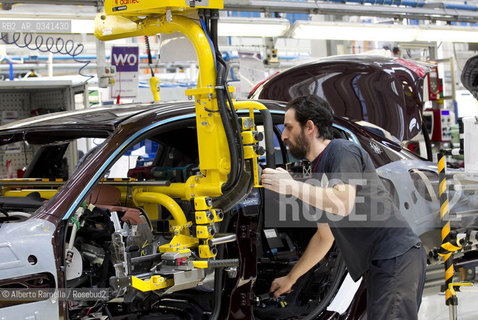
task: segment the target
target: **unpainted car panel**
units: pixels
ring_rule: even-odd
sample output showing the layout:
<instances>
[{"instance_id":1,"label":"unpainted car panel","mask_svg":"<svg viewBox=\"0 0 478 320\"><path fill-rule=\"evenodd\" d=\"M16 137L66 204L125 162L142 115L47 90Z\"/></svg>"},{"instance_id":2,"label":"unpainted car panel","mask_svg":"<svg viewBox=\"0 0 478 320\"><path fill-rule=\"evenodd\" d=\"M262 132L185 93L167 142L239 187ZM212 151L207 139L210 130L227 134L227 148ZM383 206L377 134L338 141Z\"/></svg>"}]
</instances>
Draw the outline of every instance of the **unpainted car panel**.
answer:
<instances>
[{"instance_id":1,"label":"unpainted car panel","mask_svg":"<svg viewBox=\"0 0 478 320\"><path fill-rule=\"evenodd\" d=\"M392 162L377 169L377 173L382 177L392 182L400 200L399 204L399 208L415 232L420 235L431 230L440 228L439 202L437 201L435 196L435 201L427 201L416 189L410 175L410 170L415 170L437 172L437 168L433 166L433 163L414 160L405 160L400 162ZM433 193L435 191L434 186L432 186Z\"/></svg>"},{"instance_id":2,"label":"unpainted car panel","mask_svg":"<svg viewBox=\"0 0 478 320\"><path fill-rule=\"evenodd\" d=\"M442 222L440 218L440 204L438 190L438 169L435 163L419 160L405 160L397 162L391 162L376 169L379 176L388 180L393 184L393 188L399 201L398 205L400 210L407 220L414 231L420 236L428 234L428 236L423 236L422 240L427 248L430 249L439 246L441 239L438 231L441 230ZM468 198L460 192L453 189L453 171L449 169L449 173L448 185L449 189L448 196L448 209L451 215L455 215L467 210L473 209L473 204L469 203ZM476 224L477 218L472 216L453 217L453 229L467 228ZM430 235L434 230L434 235Z\"/></svg>"},{"instance_id":3,"label":"unpainted car panel","mask_svg":"<svg viewBox=\"0 0 478 320\"><path fill-rule=\"evenodd\" d=\"M22 288L25 284L23 279L26 279L32 288L43 288L50 289L51 294L58 285L56 259L52 245L52 239L56 226L46 220L33 218L23 222L15 223L5 223L0 226L0 253L2 260L0 263L0 286L7 285L7 288ZM0 309L1 318L6 320L29 319L51 320L59 319L59 300L51 297L38 301L16 305ZM42 276L46 274L51 278L49 283L45 283Z\"/></svg>"}]
</instances>

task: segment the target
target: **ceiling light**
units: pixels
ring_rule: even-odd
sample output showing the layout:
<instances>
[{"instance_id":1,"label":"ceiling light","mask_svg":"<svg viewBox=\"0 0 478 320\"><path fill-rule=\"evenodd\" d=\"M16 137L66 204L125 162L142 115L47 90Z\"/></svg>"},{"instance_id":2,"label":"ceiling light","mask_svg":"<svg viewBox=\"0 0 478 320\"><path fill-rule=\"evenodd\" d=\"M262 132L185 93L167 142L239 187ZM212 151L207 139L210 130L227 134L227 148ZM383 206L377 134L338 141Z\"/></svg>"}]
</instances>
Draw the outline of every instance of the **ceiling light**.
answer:
<instances>
[{"instance_id":1,"label":"ceiling light","mask_svg":"<svg viewBox=\"0 0 478 320\"><path fill-rule=\"evenodd\" d=\"M401 41L406 42L413 41L416 37L418 31L417 27L388 24L369 24L320 22L310 21L296 21L293 25L290 33L291 37L299 39L316 39L339 40L359 40L382 41Z\"/></svg>"},{"instance_id":2,"label":"ceiling light","mask_svg":"<svg viewBox=\"0 0 478 320\"><path fill-rule=\"evenodd\" d=\"M301 39L352 40L389 41L400 41L404 42L421 41L454 42L465 42L474 43L478 42L478 28L474 27L441 26L429 25L412 26L408 25L353 23L321 22L308 21L296 21L292 26L289 35L294 38Z\"/></svg>"},{"instance_id":3,"label":"ceiling light","mask_svg":"<svg viewBox=\"0 0 478 320\"><path fill-rule=\"evenodd\" d=\"M95 24L94 20L71 20L71 23L72 33L79 33L94 34L95 26Z\"/></svg>"},{"instance_id":4,"label":"ceiling light","mask_svg":"<svg viewBox=\"0 0 478 320\"><path fill-rule=\"evenodd\" d=\"M218 36L230 36L253 37L278 37L284 35L289 28L290 24L287 19L277 18L251 18L229 17L220 17L218 24Z\"/></svg>"},{"instance_id":5,"label":"ceiling light","mask_svg":"<svg viewBox=\"0 0 478 320\"><path fill-rule=\"evenodd\" d=\"M449 42L459 42L474 43L478 43L478 27L468 27L446 26L436 26L427 25L423 26L420 26L420 30L417 36L416 41L426 41Z\"/></svg>"}]
</instances>

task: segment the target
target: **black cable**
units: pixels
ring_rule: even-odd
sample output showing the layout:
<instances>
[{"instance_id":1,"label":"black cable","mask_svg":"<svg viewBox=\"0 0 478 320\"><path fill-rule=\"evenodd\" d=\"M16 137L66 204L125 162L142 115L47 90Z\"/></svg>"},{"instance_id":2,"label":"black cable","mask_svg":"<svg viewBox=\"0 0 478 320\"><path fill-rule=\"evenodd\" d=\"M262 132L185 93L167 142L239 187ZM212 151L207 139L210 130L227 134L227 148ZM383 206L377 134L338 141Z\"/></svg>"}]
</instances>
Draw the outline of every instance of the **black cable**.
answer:
<instances>
[{"instance_id":1,"label":"black cable","mask_svg":"<svg viewBox=\"0 0 478 320\"><path fill-rule=\"evenodd\" d=\"M0 38L4 43L11 45L15 45L20 48L26 48L33 51L37 50L43 53L49 53L67 55L71 57L76 62L85 64L79 69L80 76L88 77L87 81L94 77L93 75L82 74L82 71L92 62L89 60L79 60L77 57L84 52L84 45L80 43L75 45L74 40L66 40L60 37L56 38L56 39L50 36L45 39L42 35L36 35L35 37L30 33L23 34L23 44L20 42L22 34L16 32L11 34L11 40L9 40L9 33L1 33Z\"/></svg>"},{"instance_id":2,"label":"black cable","mask_svg":"<svg viewBox=\"0 0 478 320\"><path fill-rule=\"evenodd\" d=\"M218 10L211 10L211 32L210 37L214 45L214 49L216 52L216 59L219 63L223 64L226 70L226 74L225 78L226 80L225 87L225 91L234 120L236 122L236 126L241 127L235 108L233 106L231 97L229 92L227 89L228 85L227 82L228 68L227 64L222 57L222 55L218 47L217 30L219 14L218 15Z\"/></svg>"},{"instance_id":3,"label":"black cable","mask_svg":"<svg viewBox=\"0 0 478 320\"><path fill-rule=\"evenodd\" d=\"M219 113L223 124L230 154L231 168L228 179L222 187L222 191L227 191L233 187L237 179L238 175L238 165L237 160L239 155L237 149L235 141L235 135L230 122L230 118L226 112L227 108L227 103L225 95L223 91L218 89L216 95L217 97ZM225 81L224 77L225 73L225 69L222 64L218 64L217 78L216 82L217 86L225 86Z\"/></svg>"},{"instance_id":4,"label":"black cable","mask_svg":"<svg viewBox=\"0 0 478 320\"><path fill-rule=\"evenodd\" d=\"M218 48L217 35L217 28L219 15L217 10L208 10L210 17L210 38L213 43L216 56L218 75L217 83L216 84L218 89L216 94L218 98L218 105L220 100L220 96L224 95L227 101L225 105L233 124L233 130L235 134L233 147L238 149L234 153L238 155L238 158L231 159L231 176L223 187L223 191L231 189L237 182L244 169L244 152L242 146L241 126L228 89L227 77L228 71L228 67L221 54ZM224 75L219 76L220 70L221 70L220 65L222 65ZM229 108L227 108L227 104L229 104Z\"/></svg>"},{"instance_id":5,"label":"black cable","mask_svg":"<svg viewBox=\"0 0 478 320\"><path fill-rule=\"evenodd\" d=\"M274 138L274 128L272 118L270 111L267 109L265 110L260 110L263 120L263 122L265 137L264 137L266 149L266 164L267 168L276 169L275 159Z\"/></svg>"},{"instance_id":6,"label":"black cable","mask_svg":"<svg viewBox=\"0 0 478 320\"><path fill-rule=\"evenodd\" d=\"M225 192L233 189L238 180L242 172L243 162L243 153L241 141L242 137L238 123L234 114L228 106L228 100L225 91L227 91L227 66L221 57L219 64L217 59L220 55L217 45L217 39L215 43L210 38L211 30L217 30L217 19L210 19L211 15L211 10L201 10L199 13L202 27L211 44L211 49L216 57L215 59L217 72L216 77L216 93L218 105L218 109L225 132L229 150L231 165L231 169L226 182L222 187L222 191ZM239 158L241 161L237 162Z\"/></svg>"},{"instance_id":7,"label":"black cable","mask_svg":"<svg viewBox=\"0 0 478 320\"><path fill-rule=\"evenodd\" d=\"M431 162L433 161L433 157L431 145L431 140L427 129L425 125L422 125L422 134L424 138L426 147L427 156L427 160Z\"/></svg>"},{"instance_id":8,"label":"black cable","mask_svg":"<svg viewBox=\"0 0 478 320\"><path fill-rule=\"evenodd\" d=\"M241 175L243 171L244 165L244 151L242 147L242 142L241 127L242 127L240 123L239 118L233 105L231 97L228 88L227 80L224 86L225 88L224 92L228 101L229 105L229 110L232 115L232 118L235 126L234 130L236 133L236 138L235 145L238 149L239 158L239 171L238 175ZM221 59L222 61L222 56Z\"/></svg>"},{"instance_id":9,"label":"black cable","mask_svg":"<svg viewBox=\"0 0 478 320\"><path fill-rule=\"evenodd\" d=\"M146 52L148 56L148 63L151 73L152 77L156 76L154 74L154 72L152 66L152 57L150 47L149 37L146 35L144 36L146 47Z\"/></svg>"},{"instance_id":10,"label":"black cable","mask_svg":"<svg viewBox=\"0 0 478 320\"><path fill-rule=\"evenodd\" d=\"M216 51L218 51L217 45L218 41L217 25L218 17L219 19L219 14L217 9L215 9L210 11L211 15L210 35L210 37L215 46ZM214 22L214 23L211 22L215 21Z\"/></svg>"}]
</instances>

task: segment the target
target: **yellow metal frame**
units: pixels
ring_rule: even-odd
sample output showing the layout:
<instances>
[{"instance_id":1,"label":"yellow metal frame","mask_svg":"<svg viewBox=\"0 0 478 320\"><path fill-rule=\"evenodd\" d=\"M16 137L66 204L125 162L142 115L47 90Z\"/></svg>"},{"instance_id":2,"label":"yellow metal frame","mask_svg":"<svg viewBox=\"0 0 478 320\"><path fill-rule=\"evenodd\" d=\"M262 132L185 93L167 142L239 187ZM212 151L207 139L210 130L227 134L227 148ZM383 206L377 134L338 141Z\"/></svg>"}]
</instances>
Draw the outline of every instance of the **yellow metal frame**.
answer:
<instances>
[{"instance_id":1,"label":"yellow metal frame","mask_svg":"<svg viewBox=\"0 0 478 320\"><path fill-rule=\"evenodd\" d=\"M206 269L209 267L208 262L207 260L196 260L198 261L193 261L193 265L195 268Z\"/></svg>"},{"instance_id":2,"label":"yellow metal frame","mask_svg":"<svg viewBox=\"0 0 478 320\"><path fill-rule=\"evenodd\" d=\"M464 282L462 283L451 283L448 285L448 289L450 290L452 296L456 296L456 292L455 287L466 286L473 286L473 283L470 283Z\"/></svg>"},{"instance_id":3,"label":"yellow metal frame","mask_svg":"<svg viewBox=\"0 0 478 320\"><path fill-rule=\"evenodd\" d=\"M254 127L242 132L243 137L244 151L244 155L245 159L253 159L253 169L254 187L258 188L263 186L259 184L258 168L258 157L257 153L253 150L253 145L257 144L258 141L253 138L252 133L255 129L255 125ZM235 109L240 110L249 110L249 118L254 119L254 110L268 110L262 103L255 101L235 101L234 104Z\"/></svg>"},{"instance_id":4,"label":"yellow metal frame","mask_svg":"<svg viewBox=\"0 0 478 320\"><path fill-rule=\"evenodd\" d=\"M215 84L216 73L213 55L207 36L197 22L188 17L176 15L169 19L164 14L154 15L138 21L134 21L123 16L111 16L99 13L95 21L95 35L101 40L110 40L128 37L166 33L180 32L187 36L194 46L198 59L200 69L197 89L187 90L186 95L195 95L196 111L196 121L197 127L200 168L202 175L190 177L186 183L179 183L166 187L150 187L147 191L163 193L173 197L179 197L186 200L199 196L209 196L216 197L222 194L221 187L227 180L227 176L230 171L230 155L224 130L218 109L215 91Z\"/></svg>"},{"instance_id":5,"label":"yellow metal frame","mask_svg":"<svg viewBox=\"0 0 478 320\"><path fill-rule=\"evenodd\" d=\"M223 0L212 0L197 2L198 1L172 0L163 0L159 1L145 0L105 0L104 5L106 13L111 15L132 16L141 16L162 13L166 13L169 9L173 12L184 12L189 10L204 9L223 9Z\"/></svg>"},{"instance_id":6,"label":"yellow metal frame","mask_svg":"<svg viewBox=\"0 0 478 320\"><path fill-rule=\"evenodd\" d=\"M19 189L21 190L16 189L4 188L6 189L2 189L1 194L2 196L11 197L25 197L29 195L30 193L37 192L39 193L41 198L47 199L51 199L57 192L57 190L55 189Z\"/></svg>"},{"instance_id":7,"label":"yellow metal frame","mask_svg":"<svg viewBox=\"0 0 478 320\"><path fill-rule=\"evenodd\" d=\"M196 238L191 236L187 236L182 234L176 234L170 242L169 244L166 244L159 247L159 251L162 253L167 252L174 252L185 253L190 252L190 248L197 247L199 242L200 241Z\"/></svg>"},{"instance_id":8,"label":"yellow metal frame","mask_svg":"<svg viewBox=\"0 0 478 320\"><path fill-rule=\"evenodd\" d=\"M152 276L149 280L142 280L136 277L132 276L131 275L131 279L132 287L140 291L144 292L163 289L174 285L174 283L173 279L168 279L163 277L159 275L154 275L156 276Z\"/></svg>"},{"instance_id":9,"label":"yellow metal frame","mask_svg":"<svg viewBox=\"0 0 478 320\"><path fill-rule=\"evenodd\" d=\"M162 252L186 252L197 245L200 258L214 258L215 250L209 246L208 242L213 236L214 223L222 220L210 205L205 205L204 197L218 197L222 195L222 185L226 182L231 169L231 162L228 144L218 106L216 95L216 69L213 52L206 34L198 23L197 12L198 8L219 9L223 8L223 0L209 0L205 2L186 2L182 0L167 0L159 2L152 0L105 0L105 13L98 14L95 20L95 36L101 40L110 40L130 37L155 35L159 33L168 33L179 32L185 35L194 46L199 64L198 88L186 90L186 96L194 96L195 103L199 161L201 174L189 177L185 183L173 183L167 186L133 188L133 198L134 204L143 205L153 219L158 217L157 204L165 206L173 215L174 221L170 221L170 230L174 236L171 242L158 248ZM254 183L258 188L258 173L257 156L253 146L257 143L252 134L253 127L242 136L248 144L244 147L245 159L253 159ZM172 198L179 198L183 200L195 200L195 213L196 235L191 235L189 228L192 224L187 221L180 207ZM236 109L248 109L250 118L254 120L254 110L266 109L262 104L255 102L237 102ZM209 211L215 215L213 219L208 219Z\"/></svg>"}]
</instances>

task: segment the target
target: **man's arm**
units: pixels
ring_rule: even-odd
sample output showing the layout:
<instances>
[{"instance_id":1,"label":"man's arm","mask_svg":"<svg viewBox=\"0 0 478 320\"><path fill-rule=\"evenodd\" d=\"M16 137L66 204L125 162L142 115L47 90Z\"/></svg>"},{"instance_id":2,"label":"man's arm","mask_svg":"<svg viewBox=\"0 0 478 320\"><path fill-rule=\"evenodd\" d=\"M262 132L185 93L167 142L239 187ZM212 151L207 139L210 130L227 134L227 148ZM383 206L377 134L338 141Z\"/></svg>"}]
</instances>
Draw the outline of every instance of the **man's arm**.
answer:
<instances>
[{"instance_id":1,"label":"man's arm","mask_svg":"<svg viewBox=\"0 0 478 320\"><path fill-rule=\"evenodd\" d=\"M277 278L272 282L270 290L274 295L275 299L284 293L289 293L293 284L304 274L317 264L327 253L330 249L334 241L333 235L328 224L319 224L316 232L311 239L304 253L297 263L287 275L281 278Z\"/></svg>"},{"instance_id":2,"label":"man's arm","mask_svg":"<svg viewBox=\"0 0 478 320\"><path fill-rule=\"evenodd\" d=\"M345 184L338 184L333 187L320 187L294 180L286 170L279 168L277 170L267 168L263 170L262 179L262 183L264 187L278 193L292 195L317 208L324 211L343 216L347 216L353 210L355 203L356 189L355 185Z\"/></svg>"}]
</instances>

